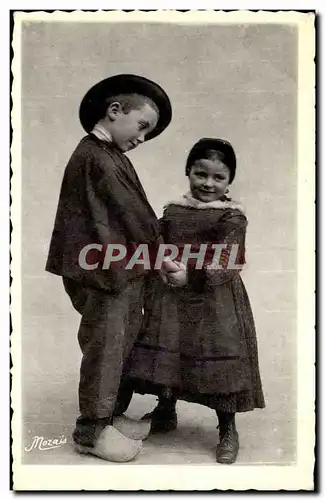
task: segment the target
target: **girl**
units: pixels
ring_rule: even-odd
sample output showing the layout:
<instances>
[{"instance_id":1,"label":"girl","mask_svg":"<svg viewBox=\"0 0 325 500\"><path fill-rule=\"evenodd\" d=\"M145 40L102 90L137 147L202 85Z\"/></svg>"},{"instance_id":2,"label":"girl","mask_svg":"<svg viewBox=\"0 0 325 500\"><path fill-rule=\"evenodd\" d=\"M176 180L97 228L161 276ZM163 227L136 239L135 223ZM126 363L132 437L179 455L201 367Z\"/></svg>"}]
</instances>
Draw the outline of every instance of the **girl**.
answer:
<instances>
[{"instance_id":1,"label":"girl","mask_svg":"<svg viewBox=\"0 0 325 500\"><path fill-rule=\"evenodd\" d=\"M202 269L195 269L196 260L188 263L186 284L181 270L175 273L172 267L166 265L168 282L163 281L159 273L153 275L148 289L144 328L131 356L129 376L137 379L137 392L159 394L159 406L143 418L151 418L152 431L168 431L177 427L177 416L175 408L177 398L202 404L216 410L219 422L219 443L216 454L216 462L229 464L235 462L240 447L235 422L235 413L265 407L258 364L257 342L253 317L248 297L239 273L238 264L244 264L245 240L247 220L240 205L226 196L229 186L234 179L236 170L236 158L232 145L223 139L204 139L198 141L191 150L186 165L186 174L189 179L190 191L179 199L166 205L162 221L162 235L165 242L176 245L182 253L185 244L190 244L192 252L202 250L202 244L208 244ZM212 245L216 243L224 245L221 255L221 269L212 268ZM237 255L236 269L228 265L234 248Z\"/></svg>"}]
</instances>

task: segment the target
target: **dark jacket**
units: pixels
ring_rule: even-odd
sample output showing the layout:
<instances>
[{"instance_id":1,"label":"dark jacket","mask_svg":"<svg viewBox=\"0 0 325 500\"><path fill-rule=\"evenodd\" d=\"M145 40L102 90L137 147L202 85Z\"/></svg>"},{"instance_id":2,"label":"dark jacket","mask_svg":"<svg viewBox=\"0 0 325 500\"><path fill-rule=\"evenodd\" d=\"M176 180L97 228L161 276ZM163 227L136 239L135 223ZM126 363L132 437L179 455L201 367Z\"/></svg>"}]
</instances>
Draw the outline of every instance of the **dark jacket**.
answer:
<instances>
[{"instance_id":1,"label":"dark jacket","mask_svg":"<svg viewBox=\"0 0 325 500\"><path fill-rule=\"evenodd\" d=\"M139 273L138 269L128 271L124 269L125 262L118 263L109 269L103 270L101 263L96 270L85 270L79 264L79 253L88 244L104 245L102 253L89 254L87 258L104 261L105 245L119 243L130 247L142 243L154 244L159 239L159 224L155 214L148 201L140 181L129 159L112 145L104 142L91 134L82 139L69 161L64 174L46 268L51 273L81 281L87 286L93 286L115 294L124 288L129 280Z\"/></svg>"}]
</instances>

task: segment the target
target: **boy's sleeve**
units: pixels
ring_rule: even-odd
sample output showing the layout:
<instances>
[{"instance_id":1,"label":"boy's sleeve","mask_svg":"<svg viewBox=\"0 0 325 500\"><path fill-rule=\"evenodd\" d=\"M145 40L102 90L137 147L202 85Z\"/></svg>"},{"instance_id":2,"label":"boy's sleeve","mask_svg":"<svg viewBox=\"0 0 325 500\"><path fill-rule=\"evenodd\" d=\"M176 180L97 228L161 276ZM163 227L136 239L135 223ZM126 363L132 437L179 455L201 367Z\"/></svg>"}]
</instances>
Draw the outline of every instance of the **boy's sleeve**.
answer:
<instances>
[{"instance_id":1,"label":"boy's sleeve","mask_svg":"<svg viewBox=\"0 0 325 500\"><path fill-rule=\"evenodd\" d=\"M100 222L107 222L107 211L108 207L112 207L113 211L122 204L123 206L123 201L125 190L125 184L123 185L117 174L117 169L113 160L107 154L104 161L101 157L91 156L87 159L85 166L86 186L87 198L94 218Z\"/></svg>"},{"instance_id":2,"label":"boy's sleeve","mask_svg":"<svg viewBox=\"0 0 325 500\"><path fill-rule=\"evenodd\" d=\"M103 287L111 292L117 293L123 290L127 283L127 275L133 272L125 270L126 258L110 263L109 269L102 269L107 245L126 245L126 237L124 229L119 221L118 215L123 207L123 187L116 174L116 169L112 160L111 165L105 161L105 166L99 159L90 157L86 163L85 168L85 183L88 206L91 214L91 218L94 231L94 236L97 241L92 241L104 246L99 261L99 265L97 269L89 272L89 280L93 285Z\"/></svg>"},{"instance_id":3,"label":"boy's sleeve","mask_svg":"<svg viewBox=\"0 0 325 500\"><path fill-rule=\"evenodd\" d=\"M161 242L162 242L168 239L168 231L166 213L166 209L165 209L162 217L159 218L160 232L161 238Z\"/></svg>"}]
</instances>

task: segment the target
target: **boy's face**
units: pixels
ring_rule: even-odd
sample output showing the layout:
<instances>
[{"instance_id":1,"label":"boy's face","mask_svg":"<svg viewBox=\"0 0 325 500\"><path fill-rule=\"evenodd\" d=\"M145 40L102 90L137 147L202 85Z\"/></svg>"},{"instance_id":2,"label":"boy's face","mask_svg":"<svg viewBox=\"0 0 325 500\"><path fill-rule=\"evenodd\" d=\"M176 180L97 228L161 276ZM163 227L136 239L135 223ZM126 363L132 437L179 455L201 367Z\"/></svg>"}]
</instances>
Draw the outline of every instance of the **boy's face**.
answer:
<instances>
[{"instance_id":1,"label":"boy's face","mask_svg":"<svg viewBox=\"0 0 325 500\"><path fill-rule=\"evenodd\" d=\"M229 184L230 173L228 167L221 161L217 159L212 160L206 159L199 159L191 167L189 175L190 189L193 197L203 202L211 202L219 199L224 195Z\"/></svg>"},{"instance_id":2,"label":"boy's face","mask_svg":"<svg viewBox=\"0 0 325 500\"><path fill-rule=\"evenodd\" d=\"M157 112L146 102L141 109L133 109L126 114L119 103L115 103L110 106L107 112L107 118L109 119L108 126L109 131L115 144L122 152L126 152L135 148L145 140L145 136L149 133L156 127L158 120Z\"/></svg>"}]
</instances>

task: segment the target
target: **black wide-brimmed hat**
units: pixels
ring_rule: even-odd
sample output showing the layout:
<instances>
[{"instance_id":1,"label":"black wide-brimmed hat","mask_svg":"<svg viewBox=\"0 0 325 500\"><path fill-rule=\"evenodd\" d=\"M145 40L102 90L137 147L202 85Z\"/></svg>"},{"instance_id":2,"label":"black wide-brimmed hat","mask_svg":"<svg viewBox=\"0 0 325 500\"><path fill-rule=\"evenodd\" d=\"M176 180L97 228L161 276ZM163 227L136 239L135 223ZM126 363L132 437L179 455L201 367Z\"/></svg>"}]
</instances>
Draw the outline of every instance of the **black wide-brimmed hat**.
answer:
<instances>
[{"instance_id":1,"label":"black wide-brimmed hat","mask_svg":"<svg viewBox=\"0 0 325 500\"><path fill-rule=\"evenodd\" d=\"M234 179L236 171L236 156L233 148L231 144L227 141L223 139L215 138L202 138L191 149L187 159L185 172L188 177L190 169L193 164L196 160L204 158L207 151L210 150L214 150L223 153L224 156L223 163L225 163L229 169L230 173L230 184Z\"/></svg>"},{"instance_id":2,"label":"black wide-brimmed hat","mask_svg":"<svg viewBox=\"0 0 325 500\"><path fill-rule=\"evenodd\" d=\"M105 79L99 82L89 89L82 100L79 111L80 122L87 133L91 131L102 116L103 105L106 99L112 96L120 94L139 94L149 98L155 103L159 110L159 118L156 127L147 135L145 140L149 140L157 136L167 127L171 120L172 114L171 104L168 96L164 90L156 83L144 77L131 74L119 74Z\"/></svg>"}]
</instances>

